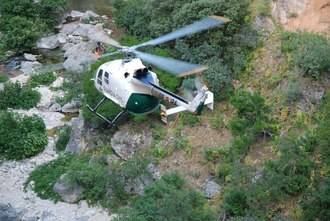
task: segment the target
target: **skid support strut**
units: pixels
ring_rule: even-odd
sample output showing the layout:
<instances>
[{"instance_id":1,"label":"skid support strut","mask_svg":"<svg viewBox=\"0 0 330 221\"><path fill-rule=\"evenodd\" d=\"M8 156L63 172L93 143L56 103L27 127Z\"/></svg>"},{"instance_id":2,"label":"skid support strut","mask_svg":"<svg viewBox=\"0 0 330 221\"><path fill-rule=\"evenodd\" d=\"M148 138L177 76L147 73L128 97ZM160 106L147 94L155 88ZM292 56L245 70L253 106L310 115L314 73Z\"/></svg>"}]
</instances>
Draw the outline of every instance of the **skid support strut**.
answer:
<instances>
[{"instance_id":1,"label":"skid support strut","mask_svg":"<svg viewBox=\"0 0 330 221\"><path fill-rule=\"evenodd\" d=\"M122 111L113 119L108 118L97 112L98 108L105 102L107 101L107 98L105 97L103 97L94 108L93 108L88 105L87 106L88 109L97 116L101 119L108 123L111 127L115 126L117 121L125 114L128 112L125 110Z\"/></svg>"}]
</instances>

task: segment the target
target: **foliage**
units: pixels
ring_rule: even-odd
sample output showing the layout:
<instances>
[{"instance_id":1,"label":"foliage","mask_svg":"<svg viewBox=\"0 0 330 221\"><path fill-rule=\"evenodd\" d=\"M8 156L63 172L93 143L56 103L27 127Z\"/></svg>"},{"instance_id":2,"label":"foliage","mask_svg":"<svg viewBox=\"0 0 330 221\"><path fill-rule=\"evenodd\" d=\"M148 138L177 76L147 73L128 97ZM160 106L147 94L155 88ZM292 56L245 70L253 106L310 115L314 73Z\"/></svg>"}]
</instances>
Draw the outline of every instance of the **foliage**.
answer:
<instances>
[{"instance_id":1,"label":"foliage","mask_svg":"<svg viewBox=\"0 0 330 221\"><path fill-rule=\"evenodd\" d=\"M4 31L4 35L1 40L8 49L14 50L18 52L22 52L27 49L34 47L37 40L39 38L46 28L44 24L38 20L33 21L28 19L24 17L14 16L16 17L8 17L7 20L0 22L3 26L0 30Z\"/></svg>"},{"instance_id":2,"label":"foliage","mask_svg":"<svg viewBox=\"0 0 330 221\"><path fill-rule=\"evenodd\" d=\"M256 10L258 14L259 15L264 16L268 16L270 15L271 7L270 8L271 1L269 0L257 0L256 5Z\"/></svg>"},{"instance_id":3,"label":"foliage","mask_svg":"<svg viewBox=\"0 0 330 221\"><path fill-rule=\"evenodd\" d=\"M92 78L94 78L96 72L99 66L106 62L107 61L99 61L97 62L91 66L90 70L85 74L83 82L84 103L83 114L85 121L95 126L96 127L101 126L104 122L92 113L90 112L86 106L87 104L91 106L92 107L96 105L101 99L102 98L102 94L98 92L96 88L95 89L94 81L91 81ZM121 108L117 105L111 101L108 101L102 105L99 109L98 112L105 116L106 116L110 118L114 117L116 114L120 112Z\"/></svg>"},{"instance_id":4,"label":"foliage","mask_svg":"<svg viewBox=\"0 0 330 221\"><path fill-rule=\"evenodd\" d=\"M309 221L318 220L329 220L330 218L329 205L330 207L330 175L323 180L316 186L315 190L311 191L302 203L303 215L303 220Z\"/></svg>"},{"instance_id":5,"label":"foliage","mask_svg":"<svg viewBox=\"0 0 330 221\"><path fill-rule=\"evenodd\" d=\"M139 220L143 221L147 220L154 221L164 221L168 220L175 221L180 221L184 220L195 221L203 220L214 221L216 220L215 216L211 210L207 208L205 200L201 194L187 187L181 177L176 174L168 174L170 175L165 175L158 181L157 181L145 190L145 195L138 198L132 203L132 209L123 210L116 221Z\"/></svg>"},{"instance_id":6,"label":"foliage","mask_svg":"<svg viewBox=\"0 0 330 221\"><path fill-rule=\"evenodd\" d=\"M22 116L9 112L4 111L0 111L0 156L6 159L19 160L31 157L36 155L42 151L48 142L45 126L42 119L36 116L29 117L27 116Z\"/></svg>"},{"instance_id":7,"label":"foliage","mask_svg":"<svg viewBox=\"0 0 330 221\"><path fill-rule=\"evenodd\" d=\"M46 199L60 200L59 196L53 191L53 187L57 180L64 174L68 177L68 181L80 185L84 190L81 199L85 200L90 204L100 204L105 207L115 208L126 203L130 196L124 189L125 185L141 175L150 176L146 169L148 161L143 159L138 158L127 161L121 164L117 163L110 164L105 160L107 155L99 154L92 155L87 153L79 156L68 156L64 155L53 161L39 167L33 172L26 183L26 187L31 181L34 181L34 189L41 198Z\"/></svg>"},{"instance_id":8,"label":"foliage","mask_svg":"<svg viewBox=\"0 0 330 221\"><path fill-rule=\"evenodd\" d=\"M17 83L6 83L5 86L4 90L0 92L0 110L7 110L5 109L10 108L19 109L17 108L28 109L34 107L39 102L40 98L40 94L36 91L35 91L30 88L25 86L21 87L20 83L16 82Z\"/></svg>"},{"instance_id":9,"label":"foliage","mask_svg":"<svg viewBox=\"0 0 330 221\"><path fill-rule=\"evenodd\" d=\"M62 12L67 0L43 0L36 2L29 0L2 0L0 8L0 12L1 16L0 21L0 31L2 31L4 35L1 42L6 50L13 50L20 53L35 46L36 40L45 32L51 29L59 20L60 15Z\"/></svg>"},{"instance_id":10,"label":"foliage","mask_svg":"<svg viewBox=\"0 0 330 221\"><path fill-rule=\"evenodd\" d=\"M64 151L69 141L71 134L72 128L70 126L66 126L60 130L58 139L56 143L56 150L59 151Z\"/></svg>"},{"instance_id":11,"label":"foliage","mask_svg":"<svg viewBox=\"0 0 330 221\"><path fill-rule=\"evenodd\" d=\"M300 33L284 33L282 39L282 51L283 51L292 55L292 61L295 66L300 68L305 75L317 78L326 73L329 73L330 69L330 42L327 38L320 35L304 32Z\"/></svg>"},{"instance_id":12,"label":"foliage","mask_svg":"<svg viewBox=\"0 0 330 221\"><path fill-rule=\"evenodd\" d=\"M245 211L247 208L247 198L246 193L238 188L232 188L234 189L230 189L225 195L223 206L225 210L228 214L230 216L243 216L245 215Z\"/></svg>"},{"instance_id":13,"label":"foliage","mask_svg":"<svg viewBox=\"0 0 330 221\"><path fill-rule=\"evenodd\" d=\"M233 90L232 79L232 73L227 66L220 62L211 62L211 64L210 68L206 71L205 76L205 78L211 90L212 91L216 94L219 99L226 98L228 97Z\"/></svg>"},{"instance_id":14,"label":"foliage","mask_svg":"<svg viewBox=\"0 0 330 221\"><path fill-rule=\"evenodd\" d=\"M33 189L41 199L52 199L55 201L59 201L61 198L57 193L52 190L56 182L66 171L69 166L74 160L73 156L68 155L66 156L62 156L57 159L50 162L46 164L40 166L30 173L29 177L25 184L25 188L33 181L34 185L32 187Z\"/></svg>"},{"instance_id":15,"label":"foliage","mask_svg":"<svg viewBox=\"0 0 330 221\"><path fill-rule=\"evenodd\" d=\"M302 92L300 87L300 83L296 81L290 81L288 85L288 88L286 92L286 96L285 99L286 103L290 104L291 103L299 100L302 96Z\"/></svg>"},{"instance_id":16,"label":"foliage","mask_svg":"<svg viewBox=\"0 0 330 221\"><path fill-rule=\"evenodd\" d=\"M8 81L9 78L7 78L9 77L3 74L0 74L0 83L4 83L4 82Z\"/></svg>"},{"instance_id":17,"label":"foliage","mask_svg":"<svg viewBox=\"0 0 330 221\"><path fill-rule=\"evenodd\" d=\"M43 85L48 86L56 80L56 77L54 73L50 72L48 73L38 74L32 75L28 83L29 86L33 88L38 86Z\"/></svg>"}]
</instances>

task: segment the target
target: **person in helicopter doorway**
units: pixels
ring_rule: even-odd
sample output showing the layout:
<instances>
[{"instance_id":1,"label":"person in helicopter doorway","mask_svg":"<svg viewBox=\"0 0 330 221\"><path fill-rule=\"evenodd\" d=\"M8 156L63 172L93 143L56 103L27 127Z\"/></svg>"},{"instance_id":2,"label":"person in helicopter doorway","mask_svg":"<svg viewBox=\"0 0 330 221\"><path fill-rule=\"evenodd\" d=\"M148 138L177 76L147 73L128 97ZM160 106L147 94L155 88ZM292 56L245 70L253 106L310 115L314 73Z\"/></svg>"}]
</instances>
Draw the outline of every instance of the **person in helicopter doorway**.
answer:
<instances>
[{"instance_id":1,"label":"person in helicopter doorway","mask_svg":"<svg viewBox=\"0 0 330 221\"><path fill-rule=\"evenodd\" d=\"M97 42L97 45L95 49L95 52L94 52L97 57L97 58L101 57L104 52L105 52L105 48L102 44L101 42Z\"/></svg>"}]
</instances>

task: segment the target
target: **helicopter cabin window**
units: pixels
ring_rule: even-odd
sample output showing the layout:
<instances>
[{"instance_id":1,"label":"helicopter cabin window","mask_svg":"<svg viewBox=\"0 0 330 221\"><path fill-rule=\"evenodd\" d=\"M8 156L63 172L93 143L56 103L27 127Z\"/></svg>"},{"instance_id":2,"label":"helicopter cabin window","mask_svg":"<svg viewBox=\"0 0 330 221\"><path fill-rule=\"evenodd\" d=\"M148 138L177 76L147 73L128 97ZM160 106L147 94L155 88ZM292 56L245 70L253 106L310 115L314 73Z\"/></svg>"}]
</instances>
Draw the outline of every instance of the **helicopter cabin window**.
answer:
<instances>
[{"instance_id":1,"label":"helicopter cabin window","mask_svg":"<svg viewBox=\"0 0 330 221\"><path fill-rule=\"evenodd\" d=\"M100 85L102 85L102 78L103 70L102 69L98 72L97 79L97 83Z\"/></svg>"},{"instance_id":2,"label":"helicopter cabin window","mask_svg":"<svg viewBox=\"0 0 330 221\"><path fill-rule=\"evenodd\" d=\"M106 84L109 84L109 73L107 72L105 72L104 76L104 80Z\"/></svg>"}]
</instances>

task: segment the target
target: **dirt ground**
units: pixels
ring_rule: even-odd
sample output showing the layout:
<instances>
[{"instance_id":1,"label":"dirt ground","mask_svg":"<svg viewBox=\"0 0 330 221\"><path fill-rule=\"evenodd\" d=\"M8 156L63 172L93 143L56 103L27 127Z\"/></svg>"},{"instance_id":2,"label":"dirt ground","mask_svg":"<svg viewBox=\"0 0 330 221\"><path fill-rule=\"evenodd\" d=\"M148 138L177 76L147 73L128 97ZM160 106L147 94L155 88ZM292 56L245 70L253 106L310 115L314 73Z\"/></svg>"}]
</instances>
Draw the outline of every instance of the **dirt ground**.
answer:
<instances>
[{"instance_id":1,"label":"dirt ground","mask_svg":"<svg viewBox=\"0 0 330 221\"><path fill-rule=\"evenodd\" d=\"M330 36L330 0L310 0L307 4L307 5L304 11L300 14L292 17L285 26L286 29L290 31L297 31L301 30L308 31L312 32L325 33Z\"/></svg>"}]
</instances>

